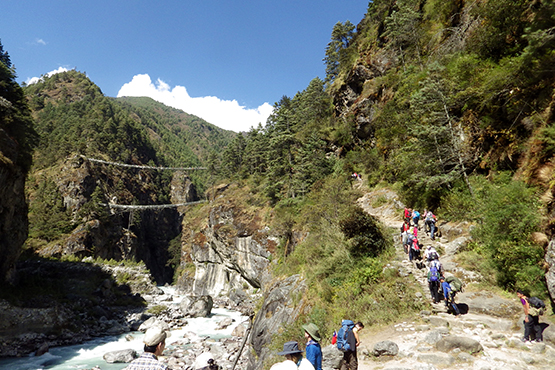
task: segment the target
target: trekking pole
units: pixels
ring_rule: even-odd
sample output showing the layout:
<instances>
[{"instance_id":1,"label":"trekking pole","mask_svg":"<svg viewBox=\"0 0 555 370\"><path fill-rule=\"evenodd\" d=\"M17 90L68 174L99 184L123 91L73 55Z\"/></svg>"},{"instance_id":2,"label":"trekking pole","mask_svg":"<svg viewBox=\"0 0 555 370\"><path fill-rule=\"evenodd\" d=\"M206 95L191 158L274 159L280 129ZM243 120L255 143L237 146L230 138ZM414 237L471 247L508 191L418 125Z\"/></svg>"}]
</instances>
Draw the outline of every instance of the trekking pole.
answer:
<instances>
[{"instance_id":1,"label":"trekking pole","mask_svg":"<svg viewBox=\"0 0 555 370\"><path fill-rule=\"evenodd\" d=\"M249 318L250 320L248 329L247 329L245 337L241 346L238 353L236 358L231 369L232 370L234 370L237 364L245 345L250 333L253 323L253 315L250 315Z\"/></svg>"}]
</instances>

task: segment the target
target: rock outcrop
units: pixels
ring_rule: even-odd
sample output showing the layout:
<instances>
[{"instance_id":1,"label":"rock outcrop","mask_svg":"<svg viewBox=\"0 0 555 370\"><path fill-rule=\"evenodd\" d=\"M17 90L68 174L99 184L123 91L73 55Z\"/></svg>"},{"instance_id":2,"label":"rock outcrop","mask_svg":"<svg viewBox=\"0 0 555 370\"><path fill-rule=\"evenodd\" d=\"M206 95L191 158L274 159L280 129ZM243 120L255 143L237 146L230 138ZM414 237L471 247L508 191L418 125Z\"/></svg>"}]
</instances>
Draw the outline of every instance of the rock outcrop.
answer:
<instances>
[{"instance_id":1,"label":"rock outcrop","mask_svg":"<svg viewBox=\"0 0 555 370\"><path fill-rule=\"evenodd\" d=\"M27 215L28 209L25 198L25 180L26 174L23 168L16 164L19 150L17 144L4 130L0 129L0 281L10 280L14 278L15 268L15 264L21 252L21 247L26 239L28 230L28 220Z\"/></svg>"}]
</instances>

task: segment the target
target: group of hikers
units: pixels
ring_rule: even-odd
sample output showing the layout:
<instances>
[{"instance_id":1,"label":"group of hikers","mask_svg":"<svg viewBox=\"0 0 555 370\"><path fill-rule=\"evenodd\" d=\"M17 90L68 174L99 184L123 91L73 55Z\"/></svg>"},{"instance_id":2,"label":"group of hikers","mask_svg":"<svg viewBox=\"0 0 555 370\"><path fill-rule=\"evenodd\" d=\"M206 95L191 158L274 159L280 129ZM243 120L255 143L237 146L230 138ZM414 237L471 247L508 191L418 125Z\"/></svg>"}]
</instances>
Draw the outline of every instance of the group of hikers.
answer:
<instances>
[{"instance_id":1,"label":"group of hikers","mask_svg":"<svg viewBox=\"0 0 555 370\"><path fill-rule=\"evenodd\" d=\"M276 354L285 356L285 360L273 365L269 370L322 370L322 352L320 344L321 338L319 333L319 329L313 322L302 326L306 341L306 358L303 358L302 352L297 341L290 341L285 343L282 351ZM334 332L331 343L337 346L338 349L343 352L343 357L341 361L341 370L357 370L358 366L357 348L360 344L359 332L365 327L362 322L355 322L351 320L343 320L341 328L336 332Z\"/></svg>"},{"instance_id":2,"label":"group of hikers","mask_svg":"<svg viewBox=\"0 0 555 370\"><path fill-rule=\"evenodd\" d=\"M433 246L429 245L422 255L422 243L418 240L419 224L421 215L417 210L405 207L403 215L403 224L401 227L401 241L405 252L408 256L409 261L416 261L417 267L421 269L426 267L428 271L427 278L432 301L436 304L443 298L448 311L453 311L456 316L460 316L460 311L455 301L455 296L462 288L462 283L456 276L444 276L444 271L439 260L439 254ZM437 229L437 217L431 210L424 210L422 217L424 220L425 232L430 234L431 239L435 240Z\"/></svg>"}]
</instances>

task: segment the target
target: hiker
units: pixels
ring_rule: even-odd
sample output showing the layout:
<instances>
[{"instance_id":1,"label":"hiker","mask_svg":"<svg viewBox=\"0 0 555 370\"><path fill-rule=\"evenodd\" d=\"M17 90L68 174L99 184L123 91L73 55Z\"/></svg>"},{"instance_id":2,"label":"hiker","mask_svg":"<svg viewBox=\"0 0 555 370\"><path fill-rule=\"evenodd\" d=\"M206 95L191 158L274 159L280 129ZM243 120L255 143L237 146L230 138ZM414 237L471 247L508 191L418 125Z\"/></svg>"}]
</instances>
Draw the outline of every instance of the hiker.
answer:
<instances>
[{"instance_id":1,"label":"hiker","mask_svg":"<svg viewBox=\"0 0 555 370\"><path fill-rule=\"evenodd\" d=\"M314 366L315 370L322 370L322 352L321 347L319 343L321 339L319 333L319 329L314 323L310 323L302 326L305 332L305 338L307 339L306 348L306 359Z\"/></svg>"},{"instance_id":2,"label":"hiker","mask_svg":"<svg viewBox=\"0 0 555 370\"><path fill-rule=\"evenodd\" d=\"M429 266L431 266L431 262L435 260L439 261L439 254L435 248L433 246L429 245L424 253L424 258L428 263Z\"/></svg>"},{"instance_id":3,"label":"hiker","mask_svg":"<svg viewBox=\"0 0 555 370\"><path fill-rule=\"evenodd\" d=\"M542 342L543 340L541 327L539 323L539 317L541 313L541 309L537 308L530 304L531 297L530 299L527 294L521 290L517 290L517 295L520 300L523 307L525 316L524 321L524 336L521 340L524 342L528 342L531 341L531 335L533 335L536 342Z\"/></svg>"},{"instance_id":4,"label":"hiker","mask_svg":"<svg viewBox=\"0 0 555 370\"><path fill-rule=\"evenodd\" d=\"M409 261L411 261L419 259L420 255L420 247L418 243L418 239L414 238L412 238L412 241L409 252Z\"/></svg>"},{"instance_id":5,"label":"hiker","mask_svg":"<svg viewBox=\"0 0 555 370\"><path fill-rule=\"evenodd\" d=\"M435 265L430 267L429 271L427 276L430 293L434 304L440 303L440 295L439 291L441 274L439 269Z\"/></svg>"},{"instance_id":6,"label":"hiker","mask_svg":"<svg viewBox=\"0 0 555 370\"><path fill-rule=\"evenodd\" d=\"M408 231L410 229L410 225L405 221L404 221L402 226L401 227L401 241L403 245L405 253L408 253L407 245Z\"/></svg>"},{"instance_id":7,"label":"hiker","mask_svg":"<svg viewBox=\"0 0 555 370\"><path fill-rule=\"evenodd\" d=\"M430 211L428 211L425 219L426 229L430 229L430 235L432 240L435 240L435 236L436 228L437 217Z\"/></svg>"},{"instance_id":8,"label":"hiker","mask_svg":"<svg viewBox=\"0 0 555 370\"><path fill-rule=\"evenodd\" d=\"M405 222L407 222L410 226L410 218L412 211L410 208L405 208L404 211L404 216L403 218Z\"/></svg>"},{"instance_id":9,"label":"hiker","mask_svg":"<svg viewBox=\"0 0 555 370\"><path fill-rule=\"evenodd\" d=\"M453 276L446 277L442 276L440 278L441 287L442 289L446 307L447 307L448 311L452 308L456 316L460 316L460 312L458 306L455 301L455 297L457 293L462 290L462 284L459 279Z\"/></svg>"},{"instance_id":10,"label":"hiker","mask_svg":"<svg viewBox=\"0 0 555 370\"><path fill-rule=\"evenodd\" d=\"M169 368L164 364L158 360L157 356L159 356L163 353L165 346L165 339L170 336L170 332L156 326L150 328L145 332L143 340L144 344L144 353L138 358L132 361L124 370L165 370Z\"/></svg>"},{"instance_id":11,"label":"hiker","mask_svg":"<svg viewBox=\"0 0 555 370\"><path fill-rule=\"evenodd\" d=\"M276 354L285 356L286 360L282 362L274 364L270 369L271 370L315 370L314 366L305 358L303 358L302 353L303 351L298 348L298 342L294 341L289 341L284 344L282 353L281 351Z\"/></svg>"},{"instance_id":12,"label":"hiker","mask_svg":"<svg viewBox=\"0 0 555 370\"><path fill-rule=\"evenodd\" d=\"M418 227L419 220L420 218L420 214L417 210L413 210L412 213L412 219L414 224L417 229Z\"/></svg>"},{"instance_id":13,"label":"hiker","mask_svg":"<svg viewBox=\"0 0 555 370\"><path fill-rule=\"evenodd\" d=\"M344 340L346 342L343 346L343 357L340 368L342 370L358 370L357 348L360 344L359 332L364 328L363 323L359 321L355 324L349 320L344 320L343 323L348 322L355 325L348 325L352 328L346 330L346 336ZM338 345L338 348L341 349L342 345ZM339 344L339 337L338 342Z\"/></svg>"}]
</instances>

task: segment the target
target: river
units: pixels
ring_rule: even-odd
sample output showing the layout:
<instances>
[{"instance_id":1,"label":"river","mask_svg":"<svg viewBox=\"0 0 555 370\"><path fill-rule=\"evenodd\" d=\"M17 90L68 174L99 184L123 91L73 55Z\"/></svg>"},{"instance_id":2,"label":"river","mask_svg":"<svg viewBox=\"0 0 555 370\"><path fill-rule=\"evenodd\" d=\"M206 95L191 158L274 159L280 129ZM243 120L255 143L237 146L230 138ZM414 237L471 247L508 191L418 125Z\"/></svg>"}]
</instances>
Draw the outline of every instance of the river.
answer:
<instances>
[{"instance_id":1,"label":"river","mask_svg":"<svg viewBox=\"0 0 555 370\"><path fill-rule=\"evenodd\" d=\"M81 344L75 345L50 348L49 352L38 357L32 355L25 357L0 359L0 369L19 370L69 370L90 369L98 365L102 370L121 370L128 364L108 364L103 359L103 355L108 352L127 349L134 349L139 354L143 353L142 332L131 332L117 336L109 336L95 339ZM236 326L249 318L238 312L220 308L213 308L211 318L191 318L187 319L188 324L180 329L172 330L167 342L167 349L171 349L173 341L183 337L185 333L191 332L200 337L209 337L213 339L218 339L224 337L231 337L231 333ZM222 330L216 330L217 323L230 316L234 321L230 326ZM168 294L172 294L172 288L160 287ZM181 297L175 295L174 302L179 303ZM125 338L129 334L134 338L129 341Z\"/></svg>"}]
</instances>

